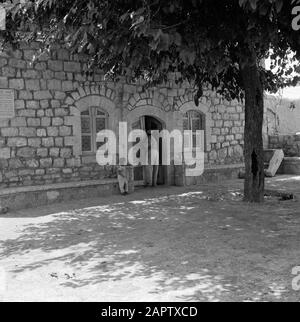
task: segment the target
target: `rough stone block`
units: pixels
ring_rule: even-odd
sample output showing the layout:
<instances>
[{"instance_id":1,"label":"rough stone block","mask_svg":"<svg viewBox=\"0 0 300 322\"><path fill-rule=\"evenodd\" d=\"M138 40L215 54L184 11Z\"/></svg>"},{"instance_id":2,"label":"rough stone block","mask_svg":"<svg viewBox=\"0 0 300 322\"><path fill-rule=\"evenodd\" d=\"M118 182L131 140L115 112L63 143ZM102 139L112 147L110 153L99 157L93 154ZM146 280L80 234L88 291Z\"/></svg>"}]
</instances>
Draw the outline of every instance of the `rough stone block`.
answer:
<instances>
[{"instance_id":1,"label":"rough stone block","mask_svg":"<svg viewBox=\"0 0 300 322\"><path fill-rule=\"evenodd\" d=\"M67 74L65 72L61 71L59 72L55 72L54 74L54 78L59 80L63 81L67 79Z\"/></svg>"},{"instance_id":2,"label":"rough stone block","mask_svg":"<svg viewBox=\"0 0 300 322\"><path fill-rule=\"evenodd\" d=\"M53 162L53 166L56 168L63 168L65 165L65 159L57 158L59 159L54 159Z\"/></svg>"},{"instance_id":3,"label":"rough stone block","mask_svg":"<svg viewBox=\"0 0 300 322\"><path fill-rule=\"evenodd\" d=\"M68 105L70 105L74 104L74 99L70 98L72 97L67 97L66 101L64 102Z\"/></svg>"},{"instance_id":4,"label":"rough stone block","mask_svg":"<svg viewBox=\"0 0 300 322\"><path fill-rule=\"evenodd\" d=\"M19 131L17 130L19 129L11 127L9 128L2 128L1 131L1 136L6 137L13 137L18 136Z\"/></svg>"},{"instance_id":5,"label":"rough stone block","mask_svg":"<svg viewBox=\"0 0 300 322\"><path fill-rule=\"evenodd\" d=\"M11 147L20 147L27 146L27 139L22 137L17 137L15 138L8 138L7 143L8 146Z\"/></svg>"},{"instance_id":6,"label":"rough stone block","mask_svg":"<svg viewBox=\"0 0 300 322\"><path fill-rule=\"evenodd\" d=\"M10 159L11 155L11 151L10 148L6 147L7 148L0 148L0 159Z\"/></svg>"},{"instance_id":7,"label":"rough stone block","mask_svg":"<svg viewBox=\"0 0 300 322\"><path fill-rule=\"evenodd\" d=\"M30 100L28 101L26 101L26 108L29 109L39 109L40 106L38 101Z\"/></svg>"},{"instance_id":8,"label":"rough stone block","mask_svg":"<svg viewBox=\"0 0 300 322\"><path fill-rule=\"evenodd\" d=\"M72 155L72 150L69 148L62 148L60 152L60 156L63 158L70 158Z\"/></svg>"},{"instance_id":9,"label":"rough stone block","mask_svg":"<svg viewBox=\"0 0 300 322\"><path fill-rule=\"evenodd\" d=\"M10 67L16 68L19 69L25 69L27 64L26 65L26 61L18 59L12 58L10 58L8 63Z\"/></svg>"},{"instance_id":10,"label":"rough stone block","mask_svg":"<svg viewBox=\"0 0 300 322\"><path fill-rule=\"evenodd\" d=\"M26 119L25 117L17 117L11 120L11 126L14 127L20 127L24 126L24 128L27 124Z\"/></svg>"},{"instance_id":11,"label":"rough stone block","mask_svg":"<svg viewBox=\"0 0 300 322\"><path fill-rule=\"evenodd\" d=\"M62 170L64 174L72 174L73 172L74 171L70 168L65 168Z\"/></svg>"},{"instance_id":12,"label":"rough stone block","mask_svg":"<svg viewBox=\"0 0 300 322\"><path fill-rule=\"evenodd\" d=\"M54 140L51 136L51 138L42 138L42 146L45 147L53 147L54 145Z\"/></svg>"},{"instance_id":13,"label":"rough stone block","mask_svg":"<svg viewBox=\"0 0 300 322\"><path fill-rule=\"evenodd\" d=\"M26 79L25 82L26 89L29 90L39 91L40 89L40 81L37 79Z\"/></svg>"},{"instance_id":14,"label":"rough stone block","mask_svg":"<svg viewBox=\"0 0 300 322\"><path fill-rule=\"evenodd\" d=\"M46 130L44 129L37 129L37 136L40 137L46 137L47 135Z\"/></svg>"},{"instance_id":15,"label":"rough stone block","mask_svg":"<svg viewBox=\"0 0 300 322\"><path fill-rule=\"evenodd\" d=\"M60 108L61 104L59 100L51 100L50 104L52 108L56 108L54 109L59 108Z\"/></svg>"},{"instance_id":16,"label":"rough stone block","mask_svg":"<svg viewBox=\"0 0 300 322\"><path fill-rule=\"evenodd\" d=\"M42 109L48 109L50 107L49 100L41 100L40 103L40 105ZM53 113L51 110L52 114L53 116Z\"/></svg>"},{"instance_id":17,"label":"rough stone block","mask_svg":"<svg viewBox=\"0 0 300 322\"><path fill-rule=\"evenodd\" d=\"M48 63L48 68L53 71L62 71L63 69L63 62L59 60L49 60Z\"/></svg>"},{"instance_id":18,"label":"rough stone block","mask_svg":"<svg viewBox=\"0 0 300 322\"><path fill-rule=\"evenodd\" d=\"M22 79L10 79L9 82L9 88L13 89L20 90L24 89L24 80Z\"/></svg>"},{"instance_id":19,"label":"rough stone block","mask_svg":"<svg viewBox=\"0 0 300 322\"><path fill-rule=\"evenodd\" d=\"M21 90L23 91L19 91L18 95L19 99L28 100L32 100L33 98L33 94L29 91L25 91Z\"/></svg>"},{"instance_id":20,"label":"rough stone block","mask_svg":"<svg viewBox=\"0 0 300 322\"><path fill-rule=\"evenodd\" d=\"M20 136L29 137L35 137L36 135L36 129L31 127L20 127L19 130L19 134Z\"/></svg>"},{"instance_id":21,"label":"rough stone block","mask_svg":"<svg viewBox=\"0 0 300 322\"><path fill-rule=\"evenodd\" d=\"M8 78L6 77L0 77L0 88L8 88Z\"/></svg>"},{"instance_id":22,"label":"rough stone block","mask_svg":"<svg viewBox=\"0 0 300 322\"><path fill-rule=\"evenodd\" d=\"M52 125L55 126L59 126L63 125L64 121L63 118L59 117L56 117L52 119Z\"/></svg>"},{"instance_id":23,"label":"rough stone block","mask_svg":"<svg viewBox=\"0 0 300 322\"><path fill-rule=\"evenodd\" d=\"M47 127L50 126L51 122L51 118L49 117L42 117L41 120L41 126Z\"/></svg>"},{"instance_id":24,"label":"rough stone block","mask_svg":"<svg viewBox=\"0 0 300 322\"><path fill-rule=\"evenodd\" d=\"M60 116L67 116L69 113L68 109L64 108L56 108L55 111L55 116L59 117Z\"/></svg>"},{"instance_id":25,"label":"rough stone block","mask_svg":"<svg viewBox=\"0 0 300 322\"><path fill-rule=\"evenodd\" d=\"M41 176L45 174L45 170L43 169L37 169L35 172L35 174Z\"/></svg>"},{"instance_id":26,"label":"rough stone block","mask_svg":"<svg viewBox=\"0 0 300 322\"><path fill-rule=\"evenodd\" d=\"M37 149L37 156L40 157L44 158L48 156L48 149L46 148L41 148Z\"/></svg>"},{"instance_id":27,"label":"rough stone block","mask_svg":"<svg viewBox=\"0 0 300 322\"><path fill-rule=\"evenodd\" d=\"M41 91L38 91L34 92L34 99L39 100L45 100L52 99L52 96L50 92L51 91L45 90Z\"/></svg>"},{"instance_id":28,"label":"rough stone block","mask_svg":"<svg viewBox=\"0 0 300 322\"><path fill-rule=\"evenodd\" d=\"M31 158L35 156L35 149L30 147L23 147L25 148L21 148L17 150L17 156L27 158Z\"/></svg>"},{"instance_id":29,"label":"rough stone block","mask_svg":"<svg viewBox=\"0 0 300 322\"><path fill-rule=\"evenodd\" d=\"M66 96L67 95L63 92L57 91L55 91L54 95L54 99L60 100L64 100Z\"/></svg>"},{"instance_id":30,"label":"rough stone block","mask_svg":"<svg viewBox=\"0 0 300 322\"><path fill-rule=\"evenodd\" d=\"M32 160L27 160L26 162L26 166L30 168L34 168L35 169L39 167L39 161L34 159L30 159Z\"/></svg>"},{"instance_id":31,"label":"rough stone block","mask_svg":"<svg viewBox=\"0 0 300 322\"><path fill-rule=\"evenodd\" d=\"M41 75L38 73L41 73L35 70L25 70L23 71L22 72L22 77L24 78L28 78L32 79L41 78Z\"/></svg>"},{"instance_id":32,"label":"rough stone block","mask_svg":"<svg viewBox=\"0 0 300 322\"><path fill-rule=\"evenodd\" d=\"M45 111L43 110L37 110L36 113L37 118L38 117L42 117L45 116Z\"/></svg>"},{"instance_id":33,"label":"rough stone block","mask_svg":"<svg viewBox=\"0 0 300 322\"><path fill-rule=\"evenodd\" d=\"M9 163L9 168L12 169L16 169L23 168L24 166L20 159L18 158L10 158Z\"/></svg>"},{"instance_id":34,"label":"rough stone block","mask_svg":"<svg viewBox=\"0 0 300 322\"><path fill-rule=\"evenodd\" d=\"M73 82L71 81L63 81L62 84L62 91L66 91L66 92L74 90Z\"/></svg>"},{"instance_id":35,"label":"rough stone block","mask_svg":"<svg viewBox=\"0 0 300 322\"><path fill-rule=\"evenodd\" d=\"M63 138L59 137L57 138L55 138L55 146L59 147L63 147L64 145L64 143Z\"/></svg>"},{"instance_id":36,"label":"rough stone block","mask_svg":"<svg viewBox=\"0 0 300 322\"><path fill-rule=\"evenodd\" d=\"M12 67L8 66L7 67L3 67L2 70L2 76L7 77L16 77L16 69Z\"/></svg>"},{"instance_id":37,"label":"rough stone block","mask_svg":"<svg viewBox=\"0 0 300 322\"><path fill-rule=\"evenodd\" d=\"M17 111L18 116L23 117L35 117L36 115L36 111L32 109L21 109Z\"/></svg>"},{"instance_id":38,"label":"rough stone block","mask_svg":"<svg viewBox=\"0 0 300 322\"><path fill-rule=\"evenodd\" d=\"M61 80L52 79L47 81L47 88L50 90L54 90L61 91L62 89L62 87Z\"/></svg>"},{"instance_id":39,"label":"rough stone block","mask_svg":"<svg viewBox=\"0 0 300 322\"><path fill-rule=\"evenodd\" d=\"M81 67L80 63L76 62L64 62L64 71L69 72L73 72L73 73L77 72L80 73L81 71Z\"/></svg>"},{"instance_id":40,"label":"rough stone block","mask_svg":"<svg viewBox=\"0 0 300 322\"><path fill-rule=\"evenodd\" d=\"M70 136L72 131L71 128L71 127L66 126L62 126L59 128L59 132L60 136Z\"/></svg>"},{"instance_id":41,"label":"rough stone block","mask_svg":"<svg viewBox=\"0 0 300 322\"><path fill-rule=\"evenodd\" d=\"M44 159L40 159L40 167L43 168L48 168L52 167L52 158L46 158Z\"/></svg>"},{"instance_id":42,"label":"rough stone block","mask_svg":"<svg viewBox=\"0 0 300 322\"><path fill-rule=\"evenodd\" d=\"M72 98L76 101L80 99L81 97L78 92L75 92L71 94Z\"/></svg>"},{"instance_id":43,"label":"rough stone block","mask_svg":"<svg viewBox=\"0 0 300 322\"><path fill-rule=\"evenodd\" d=\"M47 66L45 62L39 62L35 64L35 68L36 70L40 70L42 71L46 70Z\"/></svg>"},{"instance_id":44,"label":"rough stone block","mask_svg":"<svg viewBox=\"0 0 300 322\"><path fill-rule=\"evenodd\" d=\"M48 126L47 131L48 136L53 137L54 137L58 136L59 132L57 127L49 127Z\"/></svg>"},{"instance_id":45,"label":"rough stone block","mask_svg":"<svg viewBox=\"0 0 300 322\"><path fill-rule=\"evenodd\" d=\"M28 126L36 127L41 125L41 120L38 118L28 118L27 121Z\"/></svg>"},{"instance_id":46,"label":"rough stone block","mask_svg":"<svg viewBox=\"0 0 300 322\"><path fill-rule=\"evenodd\" d=\"M33 147L37 147L35 148L41 147L41 139L39 138L29 138L28 141L28 146Z\"/></svg>"},{"instance_id":47,"label":"rough stone block","mask_svg":"<svg viewBox=\"0 0 300 322\"><path fill-rule=\"evenodd\" d=\"M60 152L60 149L58 148L50 148L49 153L50 156L53 157L58 157ZM55 164L55 159L54 162L53 166L56 167L57 167Z\"/></svg>"}]
</instances>

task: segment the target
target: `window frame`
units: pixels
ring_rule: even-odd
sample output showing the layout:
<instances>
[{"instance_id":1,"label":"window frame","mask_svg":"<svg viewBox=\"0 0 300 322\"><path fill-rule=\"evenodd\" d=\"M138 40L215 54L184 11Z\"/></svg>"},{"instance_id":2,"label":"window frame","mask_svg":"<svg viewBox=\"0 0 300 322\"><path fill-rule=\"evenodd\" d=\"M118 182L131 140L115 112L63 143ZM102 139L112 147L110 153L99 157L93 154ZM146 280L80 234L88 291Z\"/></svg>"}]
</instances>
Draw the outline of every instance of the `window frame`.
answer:
<instances>
[{"instance_id":1,"label":"window frame","mask_svg":"<svg viewBox=\"0 0 300 322\"><path fill-rule=\"evenodd\" d=\"M81 142L81 146L82 154L84 155L88 155L95 154L97 151L97 144L96 140L97 136L96 125L97 119L105 119L105 129L108 129L108 113L100 107L92 106L86 110L81 112L80 118L81 122L81 141L82 141L83 136L90 136L91 144L91 151L85 151L83 148L82 142ZM90 129L90 133L88 133L82 132L82 119L85 118L89 118ZM83 113L87 112L85 111L89 111L89 115L84 115ZM99 112L103 113L103 115L98 115L98 111Z\"/></svg>"},{"instance_id":2,"label":"window frame","mask_svg":"<svg viewBox=\"0 0 300 322\"><path fill-rule=\"evenodd\" d=\"M197 147L194 147L194 137L196 134L196 132L198 129L194 131L193 126L193 120L197 120L197 119L193 114L197 113L197 114L199 117L200 121L200 125L201 129L200 130L204 131L204 152L208 151L207 150L207 145L206 132L207 134L206 127L206 117L205 113L202 112L197 110L191 109L193 110L189 110L184 114L183 119L183 124L187 119L188 130L191 131L192 131L192 136L190 139L190 143L191 141L193 145L193 149L197 149ZM185 130L183 125L183 130L184 131L186 131L186 128Z\"/></svg>"}]
</instances>

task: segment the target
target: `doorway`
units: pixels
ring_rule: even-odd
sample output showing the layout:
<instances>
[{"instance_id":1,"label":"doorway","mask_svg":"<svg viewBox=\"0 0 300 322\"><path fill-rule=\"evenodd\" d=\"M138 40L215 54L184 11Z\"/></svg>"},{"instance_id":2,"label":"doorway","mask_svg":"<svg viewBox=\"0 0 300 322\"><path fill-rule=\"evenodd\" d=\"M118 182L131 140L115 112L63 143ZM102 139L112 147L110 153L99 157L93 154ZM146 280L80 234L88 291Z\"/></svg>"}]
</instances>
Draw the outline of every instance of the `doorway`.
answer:
<instances>
[{"instance_id":1,"label":"doorway","mask_svg":"<svg viewBox=\"0 0 300 322\"><path fill-rule=\"evenodd\" d=\"M142 116L139 120L132 125L132 129L141 129L148 133L155 130L158 131L162 131L163 129L163 125L159 120L154 117L146 115L147 116ZM165 183L165 166L162 165L162 140L160 140L159 145L159 167L157 184L160 185L164 185ZM134 169L134 178L135 184L136 186L140 186L144 185L144 179L143 166L136 166Z\"/></svg>"}]
</instances>

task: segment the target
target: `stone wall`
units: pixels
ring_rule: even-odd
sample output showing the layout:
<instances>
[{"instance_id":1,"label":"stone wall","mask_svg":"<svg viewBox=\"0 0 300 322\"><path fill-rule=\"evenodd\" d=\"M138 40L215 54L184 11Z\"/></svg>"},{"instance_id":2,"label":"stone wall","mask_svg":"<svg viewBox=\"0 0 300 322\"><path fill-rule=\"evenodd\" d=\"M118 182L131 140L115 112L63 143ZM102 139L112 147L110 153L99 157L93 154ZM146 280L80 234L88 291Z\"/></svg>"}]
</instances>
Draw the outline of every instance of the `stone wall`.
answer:
<instances>
[{"instance_id":1,"label":"stone wall","mask_svg":"<svg viewBox=\"0 0 300 322\"><path fill-rule=\"evenodd\" d=\"M101 106L108 114L108 128L118 132L118 121L127 121L129 126L142 115L152 115L162 121L167 129L182 129L182 115L191 109L202 111L206 116L206 165L233 164L243 162L243 145L244 109L238 102L228 102L223 100L210 90L206 90L199 107L195 106L193 99L193 90L189 84L176 84L175 75L164 85L144 91L143 82L130 84L124 79L117 83L105 81L100 72L87 77L83 72L87 64L83 56L72 55L65 49L59 48L33 61L33 57L38 53L39 43L21 44L20 49L8 51L0 55L0 89L13 89L15 94L15 117L8 119L0 119L0 187L7 187L37 185L93 179L115 178L116 174L114 167L101 167L96 162L95 155L81 153L81 142L80 112L92 106Z\"/></svg>"},{"instance_id":2,"label":"stone wall","mask_svg":"<svg viewBox=\"0 0 300 322\"><path fill-rule=\"evenodd\" d=\"M269 148L272 149L283 149L284 152L286 157L300 157L300 135L277 135L273 136L269 136Z\"/></svg>"},{"instance_id":3,"label":"stone wall","mask_svg":"<svg viewBox=\"0 0 300 322\"><path fill-rule=\"evenodd\" d=\"M209 165L216 164L220 165L225 164L234 164L243 162L244 131L244 107L236 102L228 102L216 97L210 100L209 114L211 114L212 122L210 148L211 149L208 153L208 161ZM211 93L211 97L216 94Z\"/></svg>"}]
</instances>

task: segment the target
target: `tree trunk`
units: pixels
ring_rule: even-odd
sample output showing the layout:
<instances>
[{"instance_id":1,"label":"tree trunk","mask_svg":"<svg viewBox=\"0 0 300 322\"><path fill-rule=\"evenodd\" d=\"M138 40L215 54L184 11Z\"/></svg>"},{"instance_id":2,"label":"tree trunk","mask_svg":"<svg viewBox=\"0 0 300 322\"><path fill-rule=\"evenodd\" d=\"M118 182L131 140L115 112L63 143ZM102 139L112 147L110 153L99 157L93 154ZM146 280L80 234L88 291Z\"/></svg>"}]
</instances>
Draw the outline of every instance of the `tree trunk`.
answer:
<instances>
[{"instance_id":1,"label":"tree trunk","mask_svg":"<svg viewBox=\"0 0 300 322\"><path fill-rule=\"evenodd\" d=\"M263 202L264 198L264 168L263 145L262 131L263 127L264 107L264 99L263 86L260 79L258 67L255 58L242 69L242 74L245 92L245 144L244 148L245 164L245 168L244 199L249 202Z\"/></svg>"}]
</instances>

